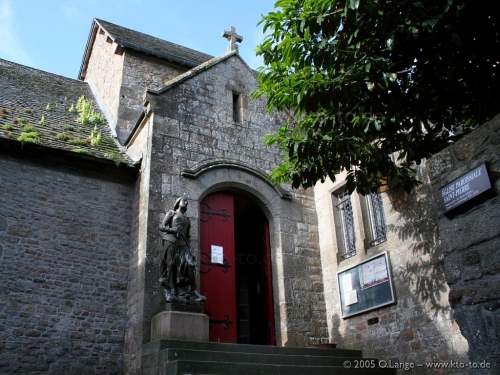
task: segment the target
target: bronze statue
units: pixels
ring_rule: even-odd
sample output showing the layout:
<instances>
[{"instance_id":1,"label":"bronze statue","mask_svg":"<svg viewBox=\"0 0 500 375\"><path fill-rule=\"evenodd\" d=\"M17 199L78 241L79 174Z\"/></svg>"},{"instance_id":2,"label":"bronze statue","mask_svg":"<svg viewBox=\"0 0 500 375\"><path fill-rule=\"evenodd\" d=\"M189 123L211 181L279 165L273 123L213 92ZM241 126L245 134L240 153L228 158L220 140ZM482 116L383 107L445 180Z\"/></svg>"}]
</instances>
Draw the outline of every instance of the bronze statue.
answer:
<instances>
[{"instance_id":1,"label":"bronze statue","mask_svg":"<svg viewBox=\"0 0 500 375\"><path fill-rule=\"evenodd\" d=\"M160 229L163 233L163 254L160 271L161 272L160 283L165 289L166 297L167 302L173 302L187 304L200 304L207 298L198 292L196 288L195 265L195 259L189 247L190 233L190 223L189 219L185 214L187 210L188 202L186 198L178 198L175 203L173 210L168 210L162 222Z\"/></svg>"}]
</instances>

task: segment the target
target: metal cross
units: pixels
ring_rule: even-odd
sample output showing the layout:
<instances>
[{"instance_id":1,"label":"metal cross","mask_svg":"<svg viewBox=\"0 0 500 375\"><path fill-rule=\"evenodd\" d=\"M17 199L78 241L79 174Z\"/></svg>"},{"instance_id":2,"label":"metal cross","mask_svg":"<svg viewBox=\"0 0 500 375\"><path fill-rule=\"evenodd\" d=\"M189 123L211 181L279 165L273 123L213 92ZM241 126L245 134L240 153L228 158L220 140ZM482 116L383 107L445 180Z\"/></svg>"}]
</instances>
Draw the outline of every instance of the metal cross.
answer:
<instances>
[{"instance_id":1,"label":"metal cross","mask_svg":"<svg viewBox=\"0 0 500 375\"><path fill-rule=\"evenodd\" d=\"M243 41L243 37L235 33L236 28L232 26L229 29L229 31L225 30L222 33L222 37L226 38L229 42L228 46L227 51L237 51L238 54L238 47L237 42L241 43Z\"/></svg>"}]
</instances>

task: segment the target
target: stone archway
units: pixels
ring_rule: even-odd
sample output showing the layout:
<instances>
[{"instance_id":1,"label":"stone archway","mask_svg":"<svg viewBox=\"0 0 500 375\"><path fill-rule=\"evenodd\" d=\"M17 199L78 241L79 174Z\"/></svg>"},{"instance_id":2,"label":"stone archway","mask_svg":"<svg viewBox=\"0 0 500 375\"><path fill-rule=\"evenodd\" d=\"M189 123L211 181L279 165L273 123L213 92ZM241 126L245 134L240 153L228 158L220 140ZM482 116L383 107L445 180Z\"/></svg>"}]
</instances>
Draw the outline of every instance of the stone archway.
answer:
<instances>
[{"instance_id":1,"label":"stone archway","mask_svg":"<svg viewBox=\"0 0 500 375\"><path fill-rule=\"evenodd\" d=\"M274 310L276 333L276 345L281 346L288 342L286 329L288 320L287 310L290 306L289 296L285 284L290 277L291 268L283 263L288 256L283 254L284 247L293 252L294 245L290 227L290 223L303 216L303 208L300 202L291 199L292 194L278 186L274 185L267 180L264 173L254 168L238 162L217 160L210 162L205 162L188 170L183 170L180 178L174 180L172 186L172 193L176 195L183 195L193 202L192 206L200 204L203 198L216 191L230 191L245 195L263 212L269 224L269 233ZM193 249L197 254L198 260L200 256L199 213L190 211L193 225L192 236Z\"/></svg>"}]
</instances>

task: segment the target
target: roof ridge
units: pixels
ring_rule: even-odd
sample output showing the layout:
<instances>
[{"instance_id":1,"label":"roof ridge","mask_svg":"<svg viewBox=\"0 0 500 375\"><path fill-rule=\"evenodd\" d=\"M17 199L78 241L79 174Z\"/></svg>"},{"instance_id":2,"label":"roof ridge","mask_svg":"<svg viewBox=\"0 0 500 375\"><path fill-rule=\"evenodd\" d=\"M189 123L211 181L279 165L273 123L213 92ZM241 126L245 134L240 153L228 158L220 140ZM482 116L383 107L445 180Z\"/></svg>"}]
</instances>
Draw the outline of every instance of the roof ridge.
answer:
<instances>
[{"instance_id":1,"label":"roof ridge","mask_svg":"<svg viewBox=\"0 0 500 375\"><path fill-rule=\"evenodd\" d=\"M148 37L153 38L165 43L165 42L177 47L195 52L201 54L205 55L211 58L215 57L211 55L194 49L189 47L184 46L152 35L148 34L132 29L123 26L104 20L96 18L94 18L95 21L99 23L104 29L106 29L105 25L102 25L101 23L107 24L124 29L125 29L134 33L142 35ZM107 31L112 35L114 36L112 32L108 30L105 31ZM120 38L123 39L128 40L125 38Z\"/></svg>"},{"instance_id":2,"label":"roof ridge","mask_svg":"<svg viewBox=\"0 0 500 375\"><path fill-rule=\"evenodd\" d=\"M93 18L91 29L78 76L82 81L84 78L91 52L97 36L98 29L102 29L110 38L115 45L124 49L146 54L181 66L192 68L204 62L214 58L214 56L160 38L131 29L97 18Z\"/></svg>"},{"instance_id":3,"label":"roof ridge","mask_svg":"<svg viewBox=\"0 0 500 375\"><path fill-rule=\"evenodd\" d=\"M228 51L207 61L165 82L163 86L157 89L148 88L144 93L143 100L147 100L146 98L148 93L155 95L159 95L173 87L174 87L199 74L211 68L221 62L233 56L238 57L241 62L254 76L258 76L258 72L249 67L248 65L240 55L237 51Z\"/></svg>"},{"instance_id":4,"label":"roof ridge","mask_svg":"<svg viewBox=\"0 0 500 375\"><path fill-rule=\"evenodd\" d=\"M237 51L228 51L207 61L165 82L161 88L155 89L148 88L144 95L147 95L147 93L151 93L155 95L159 95L172 87L177 85L202 72L212 67L222 61L232 56L239 56Z\"/></svg>"},{"instance_id":5,"label":"roof ridge","mask_svg":"<svg viewBox=\"0 0 500 375\"><path fill-rule=\"evenodd\" d=\"M0 58L0 62L5 62L9 64L14 64L21 67L40 72L46 74L55 76L60 77L64 79L70 80L74 82L88 86L87 82L77 79L54 73L44 70L36 68L30 66L7 60Z\"/></svg>"}]
</instances>

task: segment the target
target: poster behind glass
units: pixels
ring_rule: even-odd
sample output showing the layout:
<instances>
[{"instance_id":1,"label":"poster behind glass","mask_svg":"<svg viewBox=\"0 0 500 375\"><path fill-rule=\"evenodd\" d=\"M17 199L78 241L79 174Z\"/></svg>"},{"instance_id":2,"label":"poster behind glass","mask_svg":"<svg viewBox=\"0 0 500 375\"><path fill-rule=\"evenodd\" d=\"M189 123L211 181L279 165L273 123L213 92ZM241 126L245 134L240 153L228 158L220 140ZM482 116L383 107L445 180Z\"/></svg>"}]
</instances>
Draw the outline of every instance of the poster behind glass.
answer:
<instances>
[{"instance_id":1,"label":"poster behind glass","mask_svg":"<svg viewBox=\"0 0 500 375\"><path fill-rule=\"evenodd\" d=\"M387 251L367 259L358 264L337 273L338 286L341 305L341 314L343 318L354 315L394 303L395 299L391 277L390 266Z\"/></svg>"}]
</instances>

